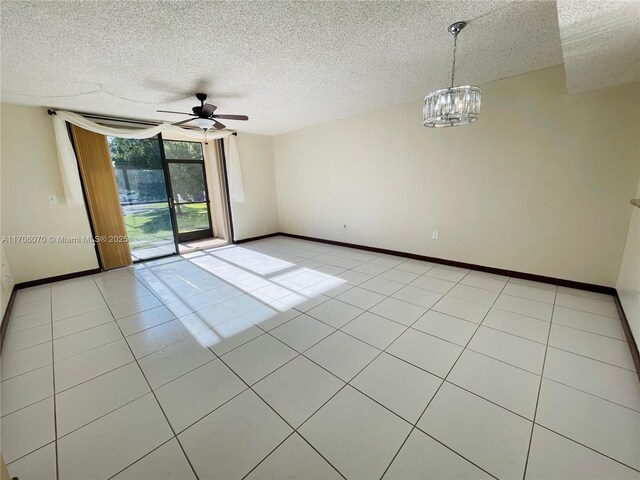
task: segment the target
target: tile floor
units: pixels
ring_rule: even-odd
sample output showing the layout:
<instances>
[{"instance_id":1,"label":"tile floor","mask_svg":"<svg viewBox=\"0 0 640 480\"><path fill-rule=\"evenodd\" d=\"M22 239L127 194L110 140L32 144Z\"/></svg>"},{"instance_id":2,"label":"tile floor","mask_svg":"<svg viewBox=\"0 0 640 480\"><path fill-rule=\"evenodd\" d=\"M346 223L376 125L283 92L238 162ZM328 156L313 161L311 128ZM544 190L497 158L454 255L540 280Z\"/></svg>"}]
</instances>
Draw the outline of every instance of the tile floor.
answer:
<instances>
[{"instance_id":1,"label":"tile floor","mask_svg":"<svg viewBox=\"0 0 640 480\"><path fill-rule=\"evenodd\" d=\"M93 276L18 291L2 357L2 451L11 473L22 479L331 479L501 478L506 479L640 479L640 390L632 359L611 297L439 265L276 236L263 241L183 255Z\"/></svg>"}]
</instances>

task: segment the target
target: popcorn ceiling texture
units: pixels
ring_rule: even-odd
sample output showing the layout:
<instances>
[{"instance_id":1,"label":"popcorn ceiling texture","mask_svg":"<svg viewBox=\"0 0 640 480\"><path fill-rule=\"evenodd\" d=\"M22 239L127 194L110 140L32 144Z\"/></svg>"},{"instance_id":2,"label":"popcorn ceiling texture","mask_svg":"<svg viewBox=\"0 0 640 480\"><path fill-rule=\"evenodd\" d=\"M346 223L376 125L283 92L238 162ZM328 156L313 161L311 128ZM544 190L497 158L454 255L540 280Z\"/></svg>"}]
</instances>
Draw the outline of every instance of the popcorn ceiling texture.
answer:
<instances>
[{"instance_id":1,"label":"popcorn ceiling texture","mask_svg":"<svg viewBox=\"0 0 640 480\"><path fill-rule=\"evenodd\" d=\"M640 0L597 1L591 0L558 0L557 5L561 41L565 67L567 89L569 93L577 93L595 89L625 84L640 81Z\"/></svg>"},{"instance_id":2,"label":"popcorn ceiling texture","mask_svg":"<svg viewBox=\"0 0 640 480\"><path fill-rule=\"evenodd\" d=\"M2 5L2 102L39 105L134 118L177 121L183 117L156 113L156 109L187 111L197 102L193 94L204 90L221 113L249 114L249 122L224 121L228 127L239 131L273 135L420 98L435 88L447 86L451 58L452 38L445 28L457 19L471 21L459 38L456 84L480 84L563 63L555 2L456 1L310 2L247 2L45 1L39 2L3 0ZM371 129L385 128L383 119Z\"/></svg>"}]
</instances>

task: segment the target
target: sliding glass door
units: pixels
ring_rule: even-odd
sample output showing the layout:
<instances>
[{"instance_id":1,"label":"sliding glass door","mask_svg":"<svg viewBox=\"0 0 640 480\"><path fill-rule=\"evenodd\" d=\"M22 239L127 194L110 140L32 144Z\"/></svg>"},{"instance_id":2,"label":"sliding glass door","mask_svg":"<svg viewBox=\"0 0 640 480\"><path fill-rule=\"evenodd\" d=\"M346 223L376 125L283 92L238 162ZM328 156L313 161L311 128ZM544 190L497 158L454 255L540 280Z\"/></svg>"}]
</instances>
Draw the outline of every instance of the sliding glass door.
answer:
<instances>
[{"instance_id":1,"label":"sliding glass door","mask_svg":"<svg viewBox=\"0 0 640 480\"><path fill-rule=\"evenodd\" d=\"M164 140L163 144L169 178L171 198L170 202L172 207L177 229L178 242L184 242L213 237L213 232L210 211L210 204L205 173L202 145L198 142L172 141Z\"/></svg>"},{"instance_id":2,"label":"sliding glass door","mask_svg":"<svg viewBox=\"0 0 640 480\"><path fill-rule=\"evenodd\" d=\"M168 192L162 152L162 141L160 136L147 139L128 139L116 137L107 137L115 174L116 182L133 261L149 259L177 253L178 248L175 236L175 227Z\"/></svg>"}]
</instances>

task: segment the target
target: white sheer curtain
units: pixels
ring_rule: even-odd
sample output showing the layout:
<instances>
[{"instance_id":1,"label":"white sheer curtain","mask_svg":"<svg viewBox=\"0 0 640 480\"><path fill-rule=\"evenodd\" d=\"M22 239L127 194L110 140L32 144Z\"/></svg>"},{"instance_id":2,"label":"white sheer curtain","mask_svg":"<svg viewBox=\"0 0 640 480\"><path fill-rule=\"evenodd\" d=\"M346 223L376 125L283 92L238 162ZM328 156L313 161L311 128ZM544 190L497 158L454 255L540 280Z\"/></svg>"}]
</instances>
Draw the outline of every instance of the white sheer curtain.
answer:
<instances>
[{"instance_id":1,"label":"white sheer curtain","mask_svg":"<svg viewBox=\"0 0 640 480\"><path fill-rule=\"evenodd\" d=\"M237 203L245 202L245 198L241 168L236 142L236 136L231 136L227 139L225 151L229 189L230 200Z\"/></svg>"},{"instance_id":2,"label":"white sheer curtain","mask_svg":"<svg viewBox=\"0 0 640 480\"><path fill-rule=\"evenodd\" d=\"M153 137L163 132L169 132L187 140L196 141L205 141L204 132L186 129L166 123L148 128L140 129L128 129L101 125L75 113L64 111L56 111L56 115L52 115L56 140L59 163L67 207L82 206L84 202L75 153L69 137L65 122L69 122L87 130L103 135L127 138L141 139ZM223 131L206 132L206 139L211 140L223 138L230 136L229 149L234 151L233 159L227 158L227 169L229 177L229 185L234 184L236 192L240 192L239 200L233 201L244 201L244 192L239 161L235 144L235 136L231 136L233 132Z\"/></svg>"}]
</instances>

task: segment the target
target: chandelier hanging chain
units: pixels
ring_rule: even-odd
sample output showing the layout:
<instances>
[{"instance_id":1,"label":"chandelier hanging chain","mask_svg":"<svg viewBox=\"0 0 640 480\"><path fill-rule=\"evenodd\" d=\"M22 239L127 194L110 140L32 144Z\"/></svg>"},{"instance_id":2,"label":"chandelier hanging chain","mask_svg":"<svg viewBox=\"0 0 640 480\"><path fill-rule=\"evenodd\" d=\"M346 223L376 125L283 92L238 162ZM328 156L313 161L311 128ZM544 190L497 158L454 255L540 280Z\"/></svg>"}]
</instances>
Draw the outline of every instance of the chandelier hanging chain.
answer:
<instances>
[{"instance_id":1,"label":"chandelier hanging chain","mask_svg":"<svg viewBox=\"0 0 640 480\"><path fill-rule=\"evenodd\" d=\"M453 33L454 37L453 52L453 56L451 70L451 78L450 87L454 87L455 66L456 55L457 41L458 32L454 32L456 33Z\"/></svg>"}]
</instances>

